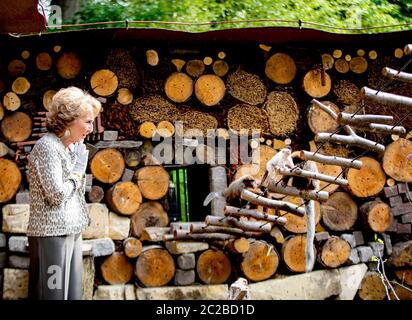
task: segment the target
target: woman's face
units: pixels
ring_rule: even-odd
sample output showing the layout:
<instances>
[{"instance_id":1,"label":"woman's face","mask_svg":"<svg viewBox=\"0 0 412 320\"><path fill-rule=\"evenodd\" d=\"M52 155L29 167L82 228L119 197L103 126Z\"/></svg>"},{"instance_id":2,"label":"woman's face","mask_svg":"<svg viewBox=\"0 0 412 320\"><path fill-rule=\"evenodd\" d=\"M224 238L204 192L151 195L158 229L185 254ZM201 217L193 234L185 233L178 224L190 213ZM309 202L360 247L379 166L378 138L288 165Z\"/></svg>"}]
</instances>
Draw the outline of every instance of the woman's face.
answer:
<instances>
[{"instance_id":1,"label":"woman's face","mask_svg":"<svg viewBox=\"0 0 412 320\"><path fill-rule=\"evenodd\" d=\"M93 125L94 117L93 112L91 107L88 107L82 116L81 116L74 121L73 122L68 128L69 129L71 133L70 138L70 142L73 143L83 141L88 134L92 133L93 129Z\"/></svg>"}]
</instances>

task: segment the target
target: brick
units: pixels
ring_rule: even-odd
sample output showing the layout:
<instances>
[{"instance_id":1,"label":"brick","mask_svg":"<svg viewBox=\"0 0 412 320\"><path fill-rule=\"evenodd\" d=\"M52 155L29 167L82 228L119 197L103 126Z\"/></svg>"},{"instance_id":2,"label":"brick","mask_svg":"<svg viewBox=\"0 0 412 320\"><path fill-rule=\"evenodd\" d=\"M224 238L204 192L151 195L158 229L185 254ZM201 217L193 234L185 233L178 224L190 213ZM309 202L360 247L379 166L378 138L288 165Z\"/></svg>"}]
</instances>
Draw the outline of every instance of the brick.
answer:
<instances>
[{"instance_id":1,"label":"brick","mask_svg":"<svg viewBox=\"0 0 412 320\"><path fill-rule=\"evenodd\" d=\"M1 233L0 234L0 249L3 248L5 248L7 244L6 238L5 234Z\"/></svg>"},{"instance_id":2,"label":"brick","mask_svg":"<svg viewBox=\"0 0 412 320\"><path fill-rule=\"evenodd\" d=\"M92 247L92 256L94 257L107 256L112 254L115 250L115 245L112 239L111 239L107 237L106 238L102 238L89 240L83 240L83 244L86 245L91 245Z\"/></svg>"},{"instance_id":3,"label":"brick","mask_svg":"<svg viewBox=\"0 0 412 320\"><path fill-rule=\"evenodd\" d=\"M384 187L384 193L385 197L389 198L390 197L398 195L398 189L397 185L395 185L390 187L388 186L389 187Z\"/></svg>"},{"instance_id":4,"label":"brick","mask_svg":"<svg viewBox=\"0 0 412 320\"><path fill-rule=\"evenodd\" d=\"M405 224L401 223L398 223L397 228L397 233L400 234L410 234L411 232L411 224L409 223Z\"/></svg>"},{"instance_id":5,"label":"brick","mask_svg":"<svg viewBox=\"0 0 412 320\"><path fill-rule=\"evenodd\" d=\"M360 260L360 261L364 263L370 261L373 255L373 251L371 247L367 246L362 246L355 248L357 249Z\"/></svg>"},{"instance_id":6,"label":"brick","mask_svg":"<svg viewBox=\"0 0 412 320\"><path fill-rule=\"evenodd\" d=\"M408 192L409 190L410 192L409 188L408 183L404 182L406 183L401 183L397 184L398 189L398 193L400 194L404 194Z\"/></svg>"},{"instance_id":7,"label":"brick","mask_svg":"<svg viewBox=\"0 0 412 320\"><path fill-rule=\"evenodd\" d=\"M410 203L404 203L392 208L391 209L392 215L396 217L397 216L409 213L412 213L412 204Z\"/></svg>"},{"instance_id":8,"label":"brick","mask_svg":"<svg viewBox=\"0 0 412 320\"><path fill-rule=\"evenodd\" d=\"M396 219L393 219L393 221L391 225L386 232L397 232L397 227L398 223Z\"/></svg>"},{"instance_id":9,"label":"brick","mask_svg":"<svg viewBox=\"0 0 412 320\"><path fill-rule=\"evenodd\" d=\"M183 270L177 269L175 275L174 280L174 284L177 285L190 285L194 283L195 279L195 274L194 270Z\"/></svg>"},{"instance_id":10,"label":"brick","mask_svg":"<svg viewBox=\"0 0 412 320\"><path fill-rule=\"evenodd\" d=\"M339 237L342 237L340 238L346 241L350 244L351 248L355 248L357 245L355 237L353 234L343 234Z\"/></svg>"},{"instance_id":11,"label":"brick","mask_svg":"<svg viewBox=\"0 0 412 320\"><path fill-rule=\"evenodd\" d=\"M322 231L324 232L317 232L315 235L315 240L317 241L321 241L329 239L330 236L328 232L326 231Z\"/></svg>"},{"instance_id":12,"label":"brick","mask_svg":"<svg viewBox=\"0 0 412 320\"><path fill-rule=\"evenodd\" d=\"M180 269L187 270L194 269L195 267L196 262L194 253L190 253L188 254L183 254L178 256L177 261L178 266Z\"/></svg>"},{"instance_id":13,"label":"brick","mask_svg":"<svg viewBox=\"0 0 412 320\"><path fill-rule=\"evenodd\" d=\"M392 253L392 246L391 237L388 235L384 233L382 235L384 241L385 247L385 252L387 255L391 255Z\"/></svg>"},{"instance_id":14,"label":"brick","mask_svg":"<svg viewBox=\"0 0 412 320\"><path fill-rule=\"evenodd\" d=\"M10 300L27 299L28 297L29 274L28 270L5 268L3 275L3 300Z\"/></svg>"},{"instance_id":15,"label":"brick","mask_svg":"<svg viewBox=\"0 0 412 320\"><path fill-rule=\"evenodd\" d=\"M0 252L0 269L5 268L7 263L7 253L5 252Z\"/></svg>"},{"instance_id":16,"label":"brick","mask_svg":"<svg viewBox=\"0 0 412 320\"><path fill-rule=\"evenodd\" d=\"M16 195L16 203L19 204L29 204L30 202L30 196L29 191L21 191L23 192L18 192Z\"/></svg>"},{"instance_id":17,"label":"brick","mask_svg":"<svg viewBox=\"0 0 412 320\"><path fill-rule=\"evenodd\" d=\"M401 216L401 219L402 223L411 223L412 221L412 213L407 213L409 214L405 214Z\"/></svg>"},{"instance_id":18,"label":"brick","mask_svg":"<svg viewBox=\"0 0 412 320\"><path fill-rule=\"evenodd\" d=\"M378 271L379 262L377 261L369 261L368 264L368 271Z\"/></svg>"},{"instance_id":19,"label":"brick","mask_svg":"<svg viewBox=\"0 0 412 320\"><path fill-rule=\"evenodd\" d=\"M354 230L353 235L355 239L356 246L360 246L364 244L364 239L362 231L355 231Z\"/></svg>"},{"instance_id":20,"label":"brick","mask_svg":"<svg viewBox=\"0 0 412 320\"><path fill-rule=\"evenodd\" d=\"M9 249L11 252L28 253L28 238L25 236L12 236L9 238L8 245Z\"/></svg>"},{"instance_id":21,"label":"brick","mask_svg":"<svg viewBox=\"0 0 412 320\"><path fill-rule=\"evenodd\" d=\"M384 244L377 242L370 242L369 241L368 246L372 248L373 254L375 256L379 258L379 257L383 257L384 253Z\"/></svg>"},{"instance_id":22,"label":"brick","mask_svg":"<svg viewBox=\"0 0 412 320\"><path fill-rule=\"evenodd\" d=\"M118 131L113 131L105 130L103 133L103 140L106 141L116 141L118 138Z\"/></svg>"},{"instance_id":23,"label":"brick","mask_svg":"<svg viewBox=\"0 0 412 320\"><path fill-rule=\"evenodd\" d=\"M400 196L393 196L395 197L390 197L389 199L389 203L391 207L395 207L403 203L402 197Z\"/></svg>"},{"instance_id":24,"label":"brick","mask_svg":"<svg viewBox=\"0 0 412 320\"><path fill-rule=\"evenodd\" d=\"M357 249L352 249L350 253L350 255L348 259L348 263L353 265L355 264L359 264L360 262L359 254L358 253Z\"/></svg>"},{"instance_id":25,"label":"brick","mask_svg":"<svg viewBox=\"0 0 412 320\"><path fill-rule=\"evenodd\" d=\"M124 172L121 179L123 181L131 181L133 179L134 175L134 171L130 169L126 168L124 171Z\"/></svg>"},{"instance_id":26,"label":"brick","mask_svg":"<svg viewBox=\"0 0 412 320\"><path fill-rule=\"evenodd\" d=\"M30 258L27 256L10 255L8 261L8 266L12 268L23 269L28 269L29 267L30 262Z\"/></svg>"}]
</instances>

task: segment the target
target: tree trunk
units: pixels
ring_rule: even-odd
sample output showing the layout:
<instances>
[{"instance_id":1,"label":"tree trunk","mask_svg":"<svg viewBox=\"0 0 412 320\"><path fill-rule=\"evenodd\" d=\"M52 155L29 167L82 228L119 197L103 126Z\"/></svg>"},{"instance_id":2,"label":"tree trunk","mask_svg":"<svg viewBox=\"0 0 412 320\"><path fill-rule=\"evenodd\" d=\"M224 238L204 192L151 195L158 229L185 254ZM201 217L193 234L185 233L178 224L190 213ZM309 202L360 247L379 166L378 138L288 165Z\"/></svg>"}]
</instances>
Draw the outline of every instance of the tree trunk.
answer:
<instances>
[{"instance_id":1,"label":"tree trunk","mask_svg":"<svg viewBox=\"0 0 412 320\"><path fill-rule=\"evenodd\" d=\"M367 60L363 57L358 56L351 59L351 60L349 63L349 67L351 71L357 74L359 74L363 73L367 70L368 66L368 64Z\"/></svg>"},{"instance_id":2,"label":"tree trunk","mask_svg":"<svg viewBox=\"0 0 412 320\"><path fill-rule=\"evenodd\" d=\"M106 258L101 266L101 273L104 280L108 283L112 285L119 284L125 284L131 280L133 273L133 267L126 256L122 253L118 252L114 252L112 255Z\"/></svg>"},{"instance_id":3,"label":"tree trunk","mask_svg":"<svg viewBox=\"0 0 412 320\"><path fill-rule=\"evenodd\" d=\"M231 240L228 241L227 248L233 253L245 253L249 250L250 246L250 241L246 238L242 237L237 239Z\"/></svg>"},{"instance_id":4,"label":"tree trunk","mask_svg":"<svg viewBox=\"0 0 412 320\"><path fill-rule=\"evenodd\" d=\"M329 75L324 70L315 69L306 73L303 79L303 88L306 93L310 96L314 98L320 98L328 95L331 89L331 79Z\"/></svg>"},{"instance_id":5,"label":"tree trunk","mask_svg":"<svg viewBox=\"0 0 412 320\"><path fill-rule=\"evenodd\" d=\"M209 74L203 75L198 78L195 84L195 94L197 98L200 102L206 106L215 106L221 101L225 94L225 84L221 78L216 75Z\"/></svg>"},{"instance_id":6,"label":"tree trunk","mask_svg":"<svg viewBox=\"0 0 412 320\"><path fill-rule=\"evenodd\" d=\"M394 245L393 248L391 256L388 261L392 266L397 267L412 267L412 240L411 240L404 242L400 242Z\"/></svg>"},{"instance_id":7,"label":"tree trunk","mask_svg":"<svg viewBox=\"0 0 412 320\"><path fill-rule=\"evenodd\" d=\"M130 181L126 181L122 182L118 182L106 192L106 199L108 204L112 210L118 213L125 215L133 215L137 211L140 206L142 202L142 195L137 185Z\"/></svg>"},{"instance_id":8,"label":"tree trunk","mask_svg":"<svg viewBox=\"0 0 412 320\"><path fill-rule=\"evenodd\" d=\"M0 203L5 203L14 197L20 186L21 181L22 177L19 169L16 164L12 161L7 159L0 158Z\"/></svg>"},{"instance_id":9,"label":"tree trunk","mask_svg":"<svg viewBox=\"0 0 412 320\"><path fill-rule=\"evenodd\" d=\"M116 98L119 103L123 105L129 105L133 100L133 93L127 88L121 88L118 90L117 97L118 98Z\"/></svg>"},{"instance_id":10,"label":"tree trunk","mask_svg":"<svg viewBox=\"0 0 412 320\"><path fill-rule=\"evenodd\" d=\"M223 60L217 60L213 63L212 68L213 70L216 75L220 77L224 77L227 73L229 71L229 67L227 63Z\"/></svg>"},{"instance_id":11,"label":"tree trunk","mask_svg":"<svg viewBox=\"0 0 412 320\"><path fill-rule=\"evenodd\" d=\"M292 235L287 237L282 245L281 252L282 259L289 270L293 272L305 272L306 264L306 255L305 251L306 243L306 235L298 235L294 236ZM314 246L314 256L316 256L316 250Z\"/></svg>"},{"instance_id":12,"label":"tree trunk","mask_svg":"<svg viewBox=\"0 0 412 320\"><path fill-rule=\"evenodd\" d=\"M294 61L288 54L282 53L276 53L269 58L266 63L265 68L265 73L267 77L273 81L278 84L287 84L291 82L295 77L297 69Z\"/></svg>"},{"instance_id":13,"label":"tree trunk","mask_svg":"<svg viewBox=\"0 0 412 320\"><path fill-rule=\"evenodd\" d=\"M257 105L261 104L265 101L266 97L267 91L266 87L262 80L257 75L249 73L240 69L239 69L232 73L228 77L227 82L227 86L229 94L238 100L251 105Z\"/></svg>"},{"instance_id":14,"label":"tree trunk","mask_svg":"<svg viewBox=\"0 0 412 320\"><path fill-rule=\"evenodd\" d=\"M376 232L382 233L388 230L391 226L393 222L393 216L390 209L389 205L384 202L380 200L370 201L365 203L360 206L359 210L363 224L368 228Z\"/></svg>"},{"instance_id":15,"label":"tree trunk","mask_svg":"<svg viewBox=\"0 0 412 320\"><path fill-rule=\"evenodd\" d=\"M355 223L357 219L358 215L358 208L356 204L350 196L350 195L344 192L334 192L327 201L321 204L321 210L322 220L325 226L329 229L335 231L347 231L351 229Z\"/></svg>"},{"instance_id":16,"label":"tree trunk","mask_svg":"<svg viewBox=\"0 0 412 320\"><path fill-rule=\"evenodd\" d=\"M23 77L19 77L15 79L12 84L12 88L13 92L20 95L24 94L29 90L31 85L27 78Z\"/></svg>"},{"instance_id":17,"label":"tree trunk","mask_svg":"<svg viewBox=\"0 0 412 320\"><path fill-rule=\"evenodd\" d=\"M362 157L358 160L362 161L362 166L360 170L353 169L349 169L347 174L348 186L352 194L358 197L363 198L374 196L378 194L382 191L384 187L386 182L386 178L384 173L379 162L372 158L368 157Z\"/></svg>"},{"instance_id":18,"label":"tree trunk","mask_svg":"<svg viewBox=\"0 0 412 320\"><path fill-rule=\"evenodd\" d=\"M361 283L358 293L359 297L363 300L382 300L386 297L386 293L385 286L379 273L375 271L368 271L365 275Z\"/></svg>"},{"instance_id":19,"label":"tree trunk","mask_svg":"<svg viewBox=\"0 0 412 320\"><path fill-rule=\"evenodd\" d=\"M178 103L186 102L192 95L193 91L193 80L189 76L184 73L180 72L175 72L168 77L165 82L165 92L167 97L171 100Z\"/></svg>"},{"instance_id":20,"label":"tree trunk","mask_svg":"<svg viewBox=\"0 0 412 320\"><path fill-rule=\"evenodd\" d=\"M243 260L240 267L246 278L252 281L262 281L268 279L275 274L279 264L279 256L274 246L262 241L256 241L251 243L248 251L243 254Z\"/></svg>"},{"instance_id":21,"label":"tree trunk","mask_svg":"<svg viewBox=\"0 0 412 320\"><path fill-rule=\"evenodd\" d=\"M64 79L73 79L78 76L80 72L82 67L82 63L79 56L76 53L72 52L67 52L63 54L57 59L56 66L56 68L59 75Z\"/></svg>"},{"instance_id":22,"label":"tree trunk","mask_svg":"<svg viewBox=\"0 0 412 320\"><path fill-rule=\"evenodd\" d=\"M394 179L398 181L405 182L412 182L412 161L408 159L408 155L412 154L412 141L406 139L400 138L387 146L382 161L384 172Z\"/></svg>"},{"instance_id":23,"label":"tree trunk","mask_svg":"<svg viewBox=\"0 0 412 320\"><path fill-rule=\"evenodd\" d=\"M93 186L88 194L88 198L91 203L100 203L103 199L105 195L103 188L99 186L95 185L96 186Z\"/></svg>"},{"instance_id":24,"label":"tree trunk","mask_svg":"<svg viewBox=\"0 0 412 320\"><path fill-rule=\"evenodd\" d=\"M21 104L21 101L19 97L16 93L12 92L9 92L5 94L3 98L3 104L4 108L10 111L15 111L20 108Z\"/></svg>"},{"instance_id":25,"label":"tree trunk","mask_svg":"<svg viewBox=\"0 0 412 320\"><path fill-rule=\"evenodd\" d=\"M140 125L139 130L140 135L144 138L151 139L154 135L156 131L156 126L153 122L149 121L145 121Z\"/></svg>"},{"instance_id":26,"label":"tree trunk","mask_svg":"<svg viewBox=\"0 0 412 320\"><path fill-rule=\"evenodd\" d=\"M220 284L225 283L228 279L231 273L231 263L227 256L221 251L209 249L203 252L199 257L197 263L196 270L199 278L203 283L208 284Z\"/></svg>"},{"instance_id":27,"label":"tree trunk","mask_svg":"<svg viewBox=\"0 0 412 320\"><path fill-rule=\"evenodd\" d=\"M151 200L157 200L165 196L168 192L169 184L170 177L167 171L161 166L149 166L137 170L135 174L139 188L144 198Z\"/></svg>"},{"instance_id":28,"label":"tree trunk","mask_svg":"<svg viewBox=\"0 0 412 320\"><path fill-rule=\"evenodd\" d=\"M313 133L324 132L332 132L337 129L339 125L336 120L323 110L319 108L316 104L312 104L309 109L307 118L308 122L310 128ZM333 103L329 101L322 101L321 103L325 104L330 108L337 114L340 112L339 108Z\"/></svg>"},{"instance_id":29,"label":"tree trunk","mask_svg":"<svg viewBox=\"0 0 412 320\"><path fill-rule=\"evenodd\" d=\"M52 66L53 61L52 60L51 55L46 52L40 52L36 57L36 66L39 70L44 71L45 71L49 70Z\"/></svg>"},{"instance_id":30,"label":"tree trunk","mask_svg":"<svg viewBox=\"0 0 412 320\"><path fill-rule=\"evenodd\" d=\"M92 159L90 164L90 168L91 172L96 179L104 183L112 184L118 181L122 177L125 167L125 163L122 154L117 150L112 148L108 148L97 152Z\"/></svg>"},{"instance_id":31,"label":"tree trunk","mask_svg":"<svg viewBox=\"0 0 412 320\"><path fill-rule=\"evenodd\" d=\"M102 69L93 73L90 79L90 84L92 89L96 94L104 97L112 95L116 90L118 86L118 79L116 75L113 71L106 69Z\"/></svg>"},{"instance_id":32,"label":"tree trunk","mask_svg":"<svg viewBox=\"0 0 412 320\"><path fill-rule=\"evenodd\" d=\"M139 208L131 217L131 231L132 235L138 238L142 235L143 230L147 227L165 227L169 224L169 219L167 213L161 204L155 201L149 201L141 204Z\"/></svg>"},{"instance_id":33,"label":"tree trunk","mask_svg":"<svg viewBox=\"0 0 412 320\"><path fill-rule=\"evenodd\" d=\"M8 65L8 72L11 77L13 77L13 78L23 74L26 70L26 65L23 61L18 59L13 59L15 60L11 60Z\"/></svg>"},{"instance_id":34,"label":"tree trunk","mask_svg":"<svg viewBox=\"0 0 412 320\"><path fill-rule=\"evenodd\" d=\"M142 243L140 240L133 237L128 237L130 238L126 238L123 242L123 246L125 255L129 258L135 258L139 256L142 250Z\"/></svg>"},{"instance_id":35,"label":"tree trunk","mask_svg":"<svg viewBox=\"0 0 412 320\"><path fill-rule=\"evenodd\" d=\"M175 132L175 128L173 124L169 121L165 120L161 121L157 124L156 132L162 137L167 138L168 138L173 136Z\"/></svg>"},{"instance_id":36,"label":"tree trunk","mask_svg":"<svg viewBox=\"0 0 412 320\"><path fill-rule=\"evenodd\" d=\"M278 215L286 218L286 223L283 227L290 232L295 233L307 233L307 225L306 216L298 216L294 214L288 213L282 210L280 210ZM303 204L304 200L298 197L290 196L284 198L285 202L293 203L294 204L305 210L305 206ZM319 202L315 201L315 226L320 220L321 215L320 212L320 207Z\"/></svg>"},{"instance_id":37,"label":"tree trunk","mask_svg":"<svg viewBox=\"0 0 412 320\"><path fill-rule=\"evenodd\" d=\"M13 142L21 142L29 138L32 132L32 121L30 117L26 114L22 112L15 112L11 114L6 116L1 122L1 131L3 135L8 141Z\"/></svg>"},{"instance_id":38,"label":"tree trunk","mask_svg":"<svg viewBox=\"0 0 412 320\"><path fill-rule=\"evenodd\" d=\"M157 242L163 241L163 236L170 233L170 227L145 227L141 232L140 240L142 241Z\"/></svg>"},{"instance_id":39,"label":"tree trunk","mask_svg":"<svg viewBox=\"0 0 412 320\"><path fill-rule=\"evenodd\" d=\"M326 267L331 268L336 268L344 264L348 259L350 255L351 248L348 242L336 236L330 236L326 241L319 250L318 257L319 262Z\"/></svg>"},{"instance_id":40,"label":"tree trunk","mask_svg":"<svg viewBox=\"0 0 412 320\"><path fill-rule=\"evenodd\" d=\"M172 257L166 249L160 248L147 248L143 247L142 252L137 259L135 269L135 273L139 281L146 287L158 287L163 286L169 283L173 278L175 274L175 265L174 261Z\"/></svg>"}]
</instances>

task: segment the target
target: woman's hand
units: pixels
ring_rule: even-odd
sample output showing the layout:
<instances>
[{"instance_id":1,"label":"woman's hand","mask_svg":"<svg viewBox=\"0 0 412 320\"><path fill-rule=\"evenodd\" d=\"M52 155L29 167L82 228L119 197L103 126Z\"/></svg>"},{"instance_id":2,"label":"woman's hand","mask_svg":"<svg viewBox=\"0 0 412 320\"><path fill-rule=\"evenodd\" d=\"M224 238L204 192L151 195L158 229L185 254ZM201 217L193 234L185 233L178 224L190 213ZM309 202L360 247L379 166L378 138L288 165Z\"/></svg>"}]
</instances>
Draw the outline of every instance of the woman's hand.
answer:
<instances>
[{"instance_id":1,"label":"woman's hand","mask_svg":"<svg viewBox=\"0 0 412 320\"><path fill-rule=\"evenodd\" d=\"M82 142L78 142L73 145L73 151L75 154L77 159L74 167L72 171L72 172L81 176L85 174L87 166L88 160L89 150L86 149L86 145Z\"/></svg>"}]
</instances>

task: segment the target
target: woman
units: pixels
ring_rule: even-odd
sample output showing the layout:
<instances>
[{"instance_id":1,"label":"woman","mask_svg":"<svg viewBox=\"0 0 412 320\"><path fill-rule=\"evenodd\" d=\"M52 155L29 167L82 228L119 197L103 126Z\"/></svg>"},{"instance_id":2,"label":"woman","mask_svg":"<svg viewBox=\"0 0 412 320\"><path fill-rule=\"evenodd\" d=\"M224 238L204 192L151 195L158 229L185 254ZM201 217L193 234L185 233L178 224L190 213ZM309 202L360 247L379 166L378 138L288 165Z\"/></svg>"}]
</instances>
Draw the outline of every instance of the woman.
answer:
<instances>
[{"instance_id":1,"label":"woman","mask_svg":"<svg viewBox=\"0 0 412 320\"><path fill-rule=\"evenodd\" d=\"M53 97L47 117L47 125L48 133L38 140L28 158L28 177L30 188L30 215L27 233L29 240L30 262L30 297L35 299L60 300L73 299L77 300L82 299L82 243L81 233L89 223L88 212L84 196L85 190L85 174L88 158L88 151L83 143L83 139L92 132L94 119L100 111L101 105L99 101L75 86L59 90Z\"/></svg>"}]
</instances>

